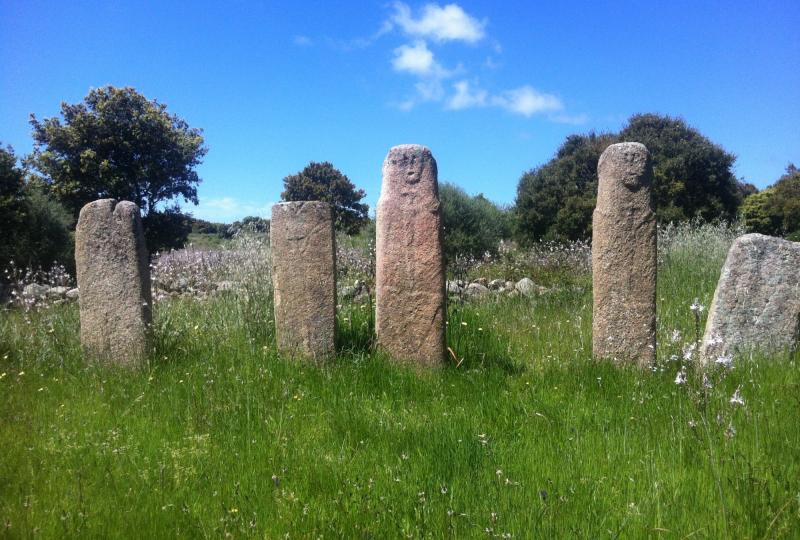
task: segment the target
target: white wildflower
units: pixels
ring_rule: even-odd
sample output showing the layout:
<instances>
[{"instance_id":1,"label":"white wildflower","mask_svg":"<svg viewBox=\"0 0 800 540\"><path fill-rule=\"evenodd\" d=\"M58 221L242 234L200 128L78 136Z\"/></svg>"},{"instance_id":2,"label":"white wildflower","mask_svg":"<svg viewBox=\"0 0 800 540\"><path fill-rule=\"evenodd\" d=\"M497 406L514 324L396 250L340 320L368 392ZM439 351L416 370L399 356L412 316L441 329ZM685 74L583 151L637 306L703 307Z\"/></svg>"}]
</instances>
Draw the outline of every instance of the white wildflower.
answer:
<instances>
[{"instance_id":1,"label":"white wildflower","mask_svg":"<svg viewBox=\"0 0 800 540\"><path fill-rule=\"evenodd\" d=\"M723 367L728 368L732 367L732 358L733 360L732 354L724 354L717 357L715 363Z\"/></svg>"},{"instance_id":2,"label":"white wildflower","mask_svg":"<svg viewBox=\"0 0 800 540\"><path fill-rule=\"evenodd\" d=\"M734 394L733 395L730 400L729 399L730 404L735 405L744 406L745 402L742 396L741 397L740 388L742 387L737 387Z\"/></svg>"},{"instance_id":3,"label":"white wildflower","mask_svg":"<svg viewBox=\"0 0 800 540\"><path fill-rule=\"evenodd\" d=\"M691 304L690 309L693 313L699 314L701 313L705 310L705 306L701 304L698 298L695 298L693 303Z\"/></svg>"},{"instance_id":4,"label":"white wildflower","mask_svg":"<svg viewBox=\"0 0 800 540\"><path fill-rule=\"evenodd\" d=\"M675 379L675 384L677 385L681 385L686 384L687 380L687 378L686 373L684 368L682 368L677 374L676 378Z\"/></svg>"},{"instance_id":5,"label":"white wildflower","mask_svg":"<svg viewBox=\"0 0 800 540\"><path fill-rule=\"evenodd\" d=\"M684 361L688 362L692 360L697 347L697 343L693 342L692 343L686 344L683 348L682 352Z\"/></svg>"}]
</instances>

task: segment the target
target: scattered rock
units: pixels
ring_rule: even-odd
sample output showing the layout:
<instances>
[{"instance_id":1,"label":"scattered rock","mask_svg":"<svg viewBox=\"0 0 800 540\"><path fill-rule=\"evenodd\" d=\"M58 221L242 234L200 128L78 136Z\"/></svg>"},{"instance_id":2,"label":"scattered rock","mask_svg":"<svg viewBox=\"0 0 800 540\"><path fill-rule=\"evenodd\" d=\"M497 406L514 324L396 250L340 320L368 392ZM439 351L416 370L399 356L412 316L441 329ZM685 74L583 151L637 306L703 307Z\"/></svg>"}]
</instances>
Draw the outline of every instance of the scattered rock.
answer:
<instances>
[{"instance_id":1,"label":"scattered rock","mask_svg":"<svg viewBox=\"0 0 800 540\"><path fill-rule=\"evenodd\" d=\"M463 286L457 281L452 281L448 280L446 283L447 294L459 294L463 291Z\"/></svg>"},{"instance_id":2,"label":"scattered rock","mask_svg":"<svg viewBox=\"0 0 800 540\"><path fill-rule=\"evenodd\" d=\"M466 290L466 294L471 297L480 297L484 296L490 292L490 289L484 285L476 281L467 286Z\"/></svg>"},{"instance_id":3,"label":"scattered rock","mask_svg":"<svg viewBox=\"0 0 800 540\"><path fill-rule=\"evenodd\" d=\"M538 292L539 288L530 278L524 277L517 282L514 287L516 291L517 291L524 296L528 297L532 296Z\"/></svg>"},{"instance_id":4,"label":"scattered rock","mask_svg":"<svg viewBox=\"0 0 800 540\"><path fill-rule=\"evenodd\" d=\"M68 290L65 294L66 299L71 300L69 301L74 301L79 299L79 289L77 288L73 288Z\"/></svg>"},{"instance_id":5,"label":"scattered rock","mask_svg":"<svg viewBox=\"0 0 800 540\"><path fill-rule=\"evenodd\" d=\"M48 286L34 283L32 283L25 286L23 290L23 296L28 298L41 299L46 297L50 289Z\"/></svg>"},{"instance_id":6,"label":"scattered rock","mask_svg":"<svg viewBox=\"0 0 800 540\"><path fill-rule=\"evenodd\" d=\"M488 283L488 289L497 291L503 289L505 286L505 281L501 279L494 279Z\"/></svg>"},{"instance_id":7,"label":"scattered rock","mask_svg":"<svg viewBox=\"0 0 800 540\"><path fill-rule=\"evenodd\" d=\"M48 290L47 295L49 298L58 299L63 299L70 288L62 286L58 286L56 287L52 287Z\"/></svg>"}]
</instances>

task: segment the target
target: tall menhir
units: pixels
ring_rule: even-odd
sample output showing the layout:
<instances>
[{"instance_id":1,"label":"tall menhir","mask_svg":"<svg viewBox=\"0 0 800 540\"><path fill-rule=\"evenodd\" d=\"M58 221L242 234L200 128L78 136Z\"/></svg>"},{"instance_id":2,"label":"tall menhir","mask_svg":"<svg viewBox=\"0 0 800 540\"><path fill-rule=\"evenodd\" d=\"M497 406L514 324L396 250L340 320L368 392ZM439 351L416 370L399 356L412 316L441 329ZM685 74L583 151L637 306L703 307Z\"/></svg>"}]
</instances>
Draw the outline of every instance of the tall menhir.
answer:
<instances>
[{"instance_id":1,"label":"tall menhir","mask_svg":"<svg viewBox=\"0 0 800 540\"><path fill-rule=\"evenodd\" d=\"M656 357L656 298L657 238L656 221L651 190L652 180L652 166L650 156L645 146L639 143L628 142L610 145L600 157L598 165L599 180L597 202L593 217L592 261L594 306L593 311L593 353L595 357L609 359L622 363L634 362L643 367L653 365Z\"/></svg>"},{"instance_id":2,"label":"tall menhir","mask_svg":"<svg viewBox=\"0 0 800 540\"><path fill-rule=\"evenodd\" d=\"M100 362L134 366L142 364L146 359L150 344L151 302L151 288L147 250L145 244L139 209L133 202L102 199L87 204L81 209L76 229L75 254L78 286L80 291L80 333L82 346L89 357Z\"/></svg>"},{"instance_id":3,"label":"tall menhir","mask_svg":"<svg viewBox=\"0 0 800 540\"><path fill-rule=\"evenodd\" d=\"M445 349L445 270L443 261L441 212L438 192L437 165L429 149L418 145L402 145L391 148L384 162L382 188L376 214L377 227L376 250L376 330L378 347L396 360L419 366L434 366L443 364Z\"/></svg>"}]
</instances>

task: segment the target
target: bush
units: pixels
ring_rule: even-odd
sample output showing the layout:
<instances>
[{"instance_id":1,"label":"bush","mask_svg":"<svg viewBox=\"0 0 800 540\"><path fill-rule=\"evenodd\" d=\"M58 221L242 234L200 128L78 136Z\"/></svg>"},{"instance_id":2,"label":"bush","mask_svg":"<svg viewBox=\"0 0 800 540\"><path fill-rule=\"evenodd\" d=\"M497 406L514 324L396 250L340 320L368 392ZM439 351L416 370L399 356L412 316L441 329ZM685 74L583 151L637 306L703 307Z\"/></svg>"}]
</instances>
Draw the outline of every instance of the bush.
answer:
<instances>
[{"instance_id":1,"label":"bush","mask_svg":"<svg viewBox=\"0 0 800 540\"><path fill-rule=\"evenodd\" d=\"M148 250L152 253L173 249L180 249L186 244L188 236L192 229L191 217L180 212L179 208L175 207L160 211L153 211L142 219L146 242Z\"/></svg>"},{"instance_id":2,"label":"bush","mask_svg":"<svg viewBox=\"0 0 800 540\"><path fill-rule=\"evenodd\" d=\"M742 205L740 215L749 232L778 236L784 236L790 239L800 238L800 172L795 165L789 164L786 169L786 173L778 179L774 185L758 193L753 194L746 198Z\"/></svg>"},{"instance_id":3,"label":"bush","mask_svg":"<svg viewBox=\"0 0 800 540\"><path fill-rule=\"evenodd\" d=\"M499 207L482 195L470 196L461 188L449 183L444 183L440 188L440 197L442 212L444 253L446 261L452 261L458 256L482 257L485 253L496 254L500 240L509 238L511 234L511 217L509 212Z\"/></svg>"},{"instance_id":4,"label":"bush","mask_svg":"<svg viewBox=\"0 0 800 540\"><path fill-rule=\"evenodd\" d=\"M29 184L25 186L24 225L18 232L15 249L15 261L18 266L30 268L49 268L60 263L70 272L74 271L74 240L73 231L74 221L70 212L44 189L34 184Z\"/></svg>"}]
</instances>

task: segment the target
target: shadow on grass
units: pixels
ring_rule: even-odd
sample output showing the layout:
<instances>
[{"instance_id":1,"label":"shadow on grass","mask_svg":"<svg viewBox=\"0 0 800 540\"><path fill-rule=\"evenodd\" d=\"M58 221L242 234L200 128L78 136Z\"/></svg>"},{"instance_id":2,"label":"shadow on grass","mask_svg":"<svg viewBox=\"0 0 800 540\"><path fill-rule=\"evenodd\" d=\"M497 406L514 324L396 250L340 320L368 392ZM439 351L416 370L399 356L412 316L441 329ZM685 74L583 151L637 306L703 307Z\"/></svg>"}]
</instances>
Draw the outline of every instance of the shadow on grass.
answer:
<instances>
[{"instance_id":1,"label":"shadow on grass","mask_svg":"<svg viewBox=\"0 0 800 540\"><path fill-rule=\"evenodd\" d=\"M362 356L371 354L374 349L375 324L374 309L372 305L368 304L347 304L340 306L337 316L337 351L340 355L353 356Z\"/></svg>"},{"instance_id":2,"label":"shadow on grass","mask_svg":"<svg viewBox=\"0 0 800 540\"><path fill-rule=\"evenodd\" d=\"M456 302L448 302L447 344L448 366L455 369L470 369L481 368L498 369L509 375L515 375L524 372L524 366L517 363L512 359L506 341L493 330L494 322L486 316L486 309L479 304L463 304Z\"/></svg>"}]
</instances>

